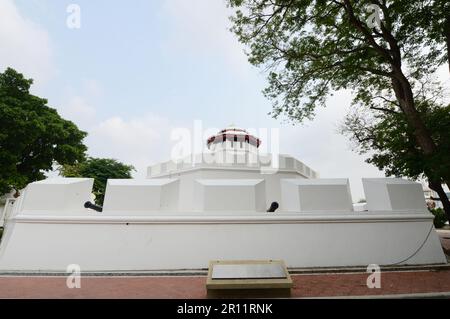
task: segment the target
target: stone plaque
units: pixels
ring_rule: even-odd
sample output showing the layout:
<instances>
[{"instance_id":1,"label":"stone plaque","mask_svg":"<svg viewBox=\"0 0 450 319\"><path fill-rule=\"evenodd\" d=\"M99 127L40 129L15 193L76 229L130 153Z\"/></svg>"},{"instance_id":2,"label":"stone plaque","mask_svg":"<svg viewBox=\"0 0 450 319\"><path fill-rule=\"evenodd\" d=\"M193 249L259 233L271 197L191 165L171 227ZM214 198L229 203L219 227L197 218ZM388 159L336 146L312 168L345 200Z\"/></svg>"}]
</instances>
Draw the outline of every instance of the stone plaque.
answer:
<instances>
[{"instance_id":1,"label":"stone plaque","mask_svg":"<svg viewBox=\"0 0 450 319\"><path fill-rule=\"evenodd\" d=\"M284 268L281 264L275 263L268 263L266 264L217 264L213 266L212 273L212 279L268 279L272 278L276 279L287 278L287 276Z\"/></svg>"}]
</instances>

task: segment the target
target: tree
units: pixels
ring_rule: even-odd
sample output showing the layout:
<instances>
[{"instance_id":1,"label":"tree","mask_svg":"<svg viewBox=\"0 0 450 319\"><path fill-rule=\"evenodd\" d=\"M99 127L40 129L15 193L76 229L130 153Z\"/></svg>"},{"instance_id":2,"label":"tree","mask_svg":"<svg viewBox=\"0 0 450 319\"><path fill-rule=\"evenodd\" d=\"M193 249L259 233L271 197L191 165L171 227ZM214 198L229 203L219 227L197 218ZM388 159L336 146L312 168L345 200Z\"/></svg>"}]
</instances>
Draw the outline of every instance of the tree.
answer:
<instances>
[{"instance_id":1,"label":"tree","mask_svg":"<svg viewBox=\"0 0 450 319\"><path fill-rule=\"evenodd\" d=\"M416 145L412 131L408 126L402 114L396 112L372 114L361 110L356 110L347 117L342 128L342 132L350 137L361 154L371 154L367 161L385 171L387 176L405 176L415 179L427 177L431 180L439 180L439 176L445 175L450 169L450 132L448 128L450 121L450 105L444 106L428 101L417 101L419 111L423 114L425 126L435 128L431 131L433 140L438 147L438 151L432 158L426 157ZM450 222L450 205L449 201L443 201L443 206ZM443 198L445 194L443 190L438 192L439 198Z\"/></svg>"},{"instance_id":2,"label":"tree","mask_svg":"<svg viewBox=\"0 0 450 319\"><path fill-rule=\"evenodd\" d=\"M60 174L65 177L83 177L94 178L93 192L95 196L95 202L100 205L102 205L104 200L106 185L108 179L127 179L132 178L131 173L134 169L134 167L130 165L126 165L114 159L98 158L88 158L86 161L78 163L74 165L64 165L60 167Z\"/></svg>"},{"instance_id":3,"label":"tree","mask_svg":"<svg viewBox=\"0 0 450 319\"><path fill-rule=\"evenodd\" d=\"M450 2L446 0L414 1L404 0L398 0L395 5L403 8L404 12L403 16L404 24L404 28L403 32L409 34L413 42L419 46L423 44L424 37L432 49L429 54L432 59L440 59L439 64L444 63L446 59L450 70Z\"/></svg>"},{"instance_id":4,"label":"tree","mask_svg":"<svg viewBox=\"0 0 450 319\"><path fill-rule=\"evenodd\" d=\"M52 170L54 164L73 164L85 158L86 146L82 143L86 133L78 129L75 124L60 117L56 110L47 106L47 100L30 94L29 89L33 82L9 67L0 76L0 194L4 194L12 189L19 190L31 182L45 178L44 173Z\"/></svg>"},{"instance_id":5,"label":"tree","mask_svg":"<svg viewBox=\"0 0 450 319\"><path fill-rule=\"evenodd\" d=\"M371 112L399 113L413 138L413 142L426 161L432 161L436 165L427 170L431 188L443 194L442 181L450 186L450 172L435 169L446 164L437 154L442 154L432 137L433 127L425 126L424 115L418 109L416 98L428 90L430 85L426 79L431 77L437 68L448 60L448 53L445 49L447 36L441 36L447 32L450 6L445 0L364 0L360 1L340 0L229 0L231 7L237 10L232 18L233 30L241 42L249 48L249 61L256 66L265 66L269 71L269 85L264 91L265 95L273 101L274 108L272 114L276 118L282 113L295 122L313 118L316 107L323 106L334 90L351 89L354 94L353 105ZM444 192L442 201L449 201ZM439 18L431 23L431 18Z\"/></svg>"},{"instance_id":6,"label":"tree","mask_svg":"<svg viewBox=\"0 0 450 319\"><path fill-rule=\"evenodd\" d=\"M434 216L434 224L435 228L443 228L445 225L446 220L446 216L444 212L441 208L432 208L434 209L430 209L430 211ZM446 251L444 252L449 255L450 251Z\"/></svg>"}]
</instances>

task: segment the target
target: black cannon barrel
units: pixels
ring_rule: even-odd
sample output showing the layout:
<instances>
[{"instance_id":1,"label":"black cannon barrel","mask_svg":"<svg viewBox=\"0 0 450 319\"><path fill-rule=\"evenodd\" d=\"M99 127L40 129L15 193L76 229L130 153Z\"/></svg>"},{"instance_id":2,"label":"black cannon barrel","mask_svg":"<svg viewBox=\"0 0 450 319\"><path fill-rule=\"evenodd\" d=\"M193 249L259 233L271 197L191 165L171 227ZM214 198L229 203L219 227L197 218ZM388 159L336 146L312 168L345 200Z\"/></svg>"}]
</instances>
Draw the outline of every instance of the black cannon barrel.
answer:
<instances>
[{"instance_id":1,"label":"black cannon barrel","mask_svg":"<svg viewBox=\"0 0 450 319\"><path fill-rule=\"evenodd\" d=\"M89 208L99 212L102 212L103 209L102 206L97 205L92 203L93 202L88 201L86 202L85 202L84 206L85 208Z\"/></svg>"},{"instance_id":2,"label":"black cannon barrel","mask_svg":"<svg viewBox=\"0 0 450 319\"><path fill-rule=\"evenodd\" d=\"M266 211L269 212L274 212L279 208L279 204L276 202L272 202L270 208Z\"/></svg>"}]
</instances>

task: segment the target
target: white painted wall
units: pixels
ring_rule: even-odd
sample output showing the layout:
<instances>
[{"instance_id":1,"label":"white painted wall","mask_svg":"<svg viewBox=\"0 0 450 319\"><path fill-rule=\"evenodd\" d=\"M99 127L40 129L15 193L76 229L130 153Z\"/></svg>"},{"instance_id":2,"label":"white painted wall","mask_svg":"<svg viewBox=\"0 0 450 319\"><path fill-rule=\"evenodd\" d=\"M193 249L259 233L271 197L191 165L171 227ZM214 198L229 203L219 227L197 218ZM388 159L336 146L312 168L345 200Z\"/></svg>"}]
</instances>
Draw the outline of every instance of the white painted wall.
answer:
<instances>
[{"instance_id":1,"label":"white painted wall","mask_svg":"<svg viewBox=\"0 0 450 319\"><path fill-rule=\"evenodd\" d=\"M426 204L422 186L420 183L398 178L393 178L389 179L383 178L362 178L363 186L366 196L367 206L368 210L395 210L399 211L426 210Z\"/></svg>"},{"instance_id":2,"label":"white painted wall","mask_svg":"<svg viewBox=\"0 0 450 319\"><path fill-rule=\"evenodd\" d=\"M275 201L279 203L281 202L281 193L280 180L286 178L293 179L297 178L303 180L303 176L294 171L279 171L275 174L262 174L259 170L243 169L209 169L195 169L167 175L165 175L161 178L178 178L180 181L180 190L179 197L181 212L188 212L196 209L198 205L195 200L195 194L196 180L201 180L210 179L214 180L223 179L240 179L244 180L255 179L260 179L264 180L265 190L265 202L266 210L269 208L271 203Z\"/></svg>"},{"instance_id":3,"label":"white painted wall","mask_svg":"<svg viewBox=\"0 0 450 319\"><path fill-rule=\"evenodd\" d=\"M162 211L173 210L177 211L179 208L179 179L149 179L145 180L123 179L117 179L115 180L108 180L105 195L105 199L103 205L103 213L109 215L122 215L126 212L132 212L136 214L145 215L149 211Z\"/></svg>"},{"instance_id":4,"label":"white painted wall","mask_svg":"<svg viewBox=\"0 0 450 319\"><path fill-rule=\"evenodd\" d=\"M196 179L194 187L194 206L195 210L204 212L219 211L262 212L266 211L266 204L265 183L264 179Z\"/></svg>"},{"instance_id":5,"label":"white painted wall","mask_svg":"<svg viewBox=\"0 0 450 319\"><path fill-rule=\"evenodd\" d=\"M353 211L352 199L348 179L281 179L281 189L282 193L281 204L282 202L281 210L294 212L313 211Z\"/></svg>"},{"instance_id":6,"label":"white painted wall","mask_svg":"<svg viewBox=\"0 0 450 319\"><path fill-rule=\"evenodd\" d=\"M225 179L203 181L203 185L221 187L234 183L246 196L229 194L225 196L236 196L236 201L227 211L211 202L203 206L203 211L188 210L182 206L177 210L144 210L146 190L163 196L165 185L176 185L166 180L153 181L147 184L136 181L113 181L108 185L121 187L108 189L115 194L108 205L114 208L114 201L119 200L118 205L128 198L134 198L130 209L126 209L126 205L119 210L106 209L102 214L82 207L91 190L92 179L68 179L30 184L14 206L12 216L7 225L0 247L0 271L64 271L69 264L79 264L83 271L182 269L206 268L210 259L283 259L289 267L365 266L372 263L386 265L398 263L415 265L447 262L432 223L433 217L420 202L408 203L408 209L395 210L393 203L402 203L398 196L410 198L414 188L397 181L395 191L383 199L392 202L384 205L390 209L362 212L335 210L316 210L324 204L311 202L306 211L301 207L303 187L297 187L300 211L268 213L258 211L257 204L251 209L254 195L256 203L263 198L262 183L240 179L232 181ZM330 185L344 187L342 181L315 181L317 194L328 194ZM64 199L64 204L46 203L41 199L35 204L39 194L51 202L51 194L60 194ZM380 192L378 187L366 190L367 200ZM186 190L181 184L186 180L197 182L192 174L188 179L181 177L179 190L180 194ZM203 172L210 178L211 172L195 171L195 176L201 176ZM196 200L207 201L206 192ZM392 185L392 179L384 179L384 185ZM284 181L278 175L278 189ZM211 196L219 196L215 189L211 189ZM328 197L319 196L324 202ZM349 195L344 193L345 203ZM307 194L311 194L311 189L307 189ZM383 180L376 183L383 185Z\"/></svg>"},{"instance_id":7,"label":"white painted wall","mask_svg":"<svg viewBox=\"0 0 450 319\"><path fill-rule=\"evenodd\" d=\"M69 264L79 264L84 271L184 269L207 268L208 261L215 259L284 259L288 267L366 266L370 264L388 265L406 260L402 264L446 263L437 235L433 230L428 237L432 225L431 216L417 216L413 219L402 219L406 216L381 216L368 213L369 219L356 217L340 220L334 216L308 216L279 216L272 220L270 216L246 217L221 217L201 218L193 216L180 219L160 218L135 219L131 218L110 219L103 217L73 220L61 219L57 222L53 220L31 219L24 218L9 224L6 230L6 244L2 243L0 254L0 270L41 271L64 271ZM426 242L414 257L408 259L421 245Z\"/></svg>"},{"instance_id":8,"label":"white painted wall","mask_svg":"<svg viewBox=\"0 0 450 319\"><path fill-rule=\"evenodd\" d=\"M90 200L93 183L93 179L79 178L57 178L39 181L29 184L21 196L21 201L20 212L32 215L40 215L43 213L53 213L57 215L72 215L74 211L79 211L81 202L81 208L85 202Z\"/></svg>"},{"instance_id":9,"label":"white painted wall","mask_svg":"<svg viewBox=\"0 0 450 319\"><path fill-rule=\"evenodd\" d=\"M217 152L195 154L178 160L176 162L171 160L166 162L159 163L148 167L147 172L147 177L152 178L167 177L172 174L181 173L192 169L227 170L244 171L253 169L261 172L286 171L295 172L303 178L318 178L319 174L311 168L295 158L285 154L264 154L249 152L238 152L216 151Z\"/></svg>"}]
</instances>

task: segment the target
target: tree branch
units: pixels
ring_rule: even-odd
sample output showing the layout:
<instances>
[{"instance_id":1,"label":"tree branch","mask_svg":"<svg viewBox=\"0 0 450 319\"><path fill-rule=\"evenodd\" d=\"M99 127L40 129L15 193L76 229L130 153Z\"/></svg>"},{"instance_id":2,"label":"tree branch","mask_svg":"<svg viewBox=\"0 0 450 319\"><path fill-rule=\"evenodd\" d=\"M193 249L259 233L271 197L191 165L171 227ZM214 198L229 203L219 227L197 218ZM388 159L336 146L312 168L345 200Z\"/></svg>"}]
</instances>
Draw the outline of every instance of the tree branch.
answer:
<instances>
[{"instance_id":1,"label":"tree branch","mask_svg":"<svg viewBox=\"0 0 450 319\"><path fill-rule=\"evenodd\" d=\"M393 60L391 54L390 56L390 51L384 48L377 43L372 35L357 17L355 16L352 5L349 0L344 0L344 8L347 13L349 17L350 22L364 35L366 39L373 48L377 51L391 63L393 63Z\"/></svg>"},{"instance_id":2,"label":"tree branch","mask_svg":"<svg viewBox=\"0 0 450 319\"><path fill-rule=\"evenodd\" d=\"M384 112L387 113L395 114L399 114L401 113L397 112L394 110L389 109L380 107L371 106L370 109L371 109Z\"/></svg>"}]
</instances>

